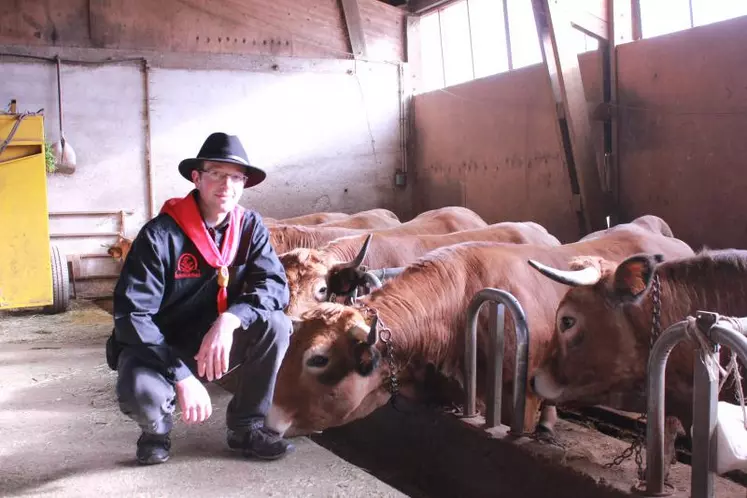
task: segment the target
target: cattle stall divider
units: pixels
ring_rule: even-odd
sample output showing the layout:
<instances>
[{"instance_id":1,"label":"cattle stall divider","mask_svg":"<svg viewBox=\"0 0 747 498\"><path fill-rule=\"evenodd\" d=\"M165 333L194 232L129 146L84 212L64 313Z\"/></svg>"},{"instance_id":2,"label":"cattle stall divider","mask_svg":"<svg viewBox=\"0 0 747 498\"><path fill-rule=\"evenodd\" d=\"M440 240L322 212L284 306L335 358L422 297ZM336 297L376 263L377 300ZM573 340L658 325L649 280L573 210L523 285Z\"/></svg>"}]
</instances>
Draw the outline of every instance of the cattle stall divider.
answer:
<instances>
[{"instance_id":1,"label":"cattle stall divider","mask_svg":"<svg viewBox=\"0 0 747 498\"><path fill-rule=\"evenodd\" d=\"M484 304L491 302L489 318L490 341L488 359L495 359L488 366L487 401L485 421L488 429L501 425L501 419L505 330L505 307L511 312L515 326L516 336L516 346L513 399L513 419L509 433L514 436L522 436L524 432L525 399L528 373L528 356L529 332L525 313L518 300L511 294L506 291L494 288L484 288L475 294L468 307L465 340L465 375L466 395L463 418L476 417L477 365L477 321L480 310Z\"/></svg>"},{"instance_id":2,"label":"cattle stall divider","mask_svg":"<svg viewBox=\"0 0 747 498\"><path fill-rule=\"evenodd\" d=\"M747 337L735 327L747 331L747 318L736 318L724 317L716 313L697 311L695 319L689 317L668 327L656 341L649 356L647 387L647 473L644 494L648 496L665 496L671 494L664 487L665 470L664 451L664 387L666 366L669 355L676 345L690 338L693 332L703 334L708 341L706 351L702 345L694 351L702 353L694 355L693 392L692 453L691 498L710 498L714 496L714 474L711 470L716 455L712 439L716 425L719 384L718 374L711 378L706 361L712 360L719 363L719 345L725 345L736 353L743 363L747 363Z\"/></svg>"}]
</instances>

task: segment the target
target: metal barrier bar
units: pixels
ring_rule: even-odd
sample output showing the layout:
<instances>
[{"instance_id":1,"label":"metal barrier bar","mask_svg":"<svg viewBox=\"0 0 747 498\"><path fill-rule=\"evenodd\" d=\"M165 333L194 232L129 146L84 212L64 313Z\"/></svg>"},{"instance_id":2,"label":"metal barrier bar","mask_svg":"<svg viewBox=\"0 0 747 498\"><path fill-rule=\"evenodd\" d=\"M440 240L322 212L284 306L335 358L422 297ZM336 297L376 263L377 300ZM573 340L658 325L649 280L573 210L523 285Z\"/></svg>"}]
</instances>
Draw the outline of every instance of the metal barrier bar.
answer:
<instances>
[{"instance_id":1,"label":"metal barrier bar","mask_svg":"<svg viewBox=\"0 0 747 498\"><path fill-rule=\"evenodd\" d=\"M374 272L368 271L363 274L363 279L366 284L373 290L380 288L383 285L381 281Z\"/></svg>"},{"instance_id":2,"label":"metal barrier bar","mask_svg":"<svg viewBox=\"0 0 747 498\"><path fill-rule=\"evenodd\" d=\"M464 417L472 417L476 415L477 339L477 320L480 309L486 302L491 301L498 305L492 308L490 322L491 350L488 357L495 360L488 365L488 377L489 395L486 422L490 428L500 424L502 389L502 376L504 353L503 347L505 334L504 327L497 327L499 321L503 321L499 305L505 306L511 313L514 321L516 334L516 352L514 378L513 407L513 419L510 432L515 435L522 435L524 431L525 400L527 381L529 332L525 313L517 299L508 292L493 288L485 288L476 293L468 307L465 340L465 375L466 395Z\"/></svg>"},{"instance_id":3,"label":"metal barrier bar","mask_svg":"<svg viewBox=\"0 0 747 498\"><path fill-rule=\"evenodd\" d=\"M683 320L672 325L664 331L654 345L650 354L648 364L647 470L645 494L649 496L663 496L670 493L665 491L664 482L665 463L664 458L664 386L666 363L673 348L682 341L688 339L688 320ZM696 353L694 360L693 414L691 496L695 498L710 498L714 496L714 488L712 466L711 440L716 423L718 396L718 377L712 381L700 355ZM704 353L718 362L718 349L714 344L725 345L735 352L743 363L747 363L747 337L735 330L732 322L721 318L718 314L707 312L698 312L696 322L699 329L711 342L709 350ZM747 330L747 318L736 319L742 329Z\"/></svg>"},{"instance_id":4,"label":"metal barrier bar","mask_svg":"<svg viewBox=\"0 0 747 498\"><path fill-rule=\"evenodd\" d=\"M403 267L395 267L391 268L387 268L372 270L370 270L366 273L370 273L382 281L392 278L402 273L406 269Z\"/></svg>"}]
</instances>

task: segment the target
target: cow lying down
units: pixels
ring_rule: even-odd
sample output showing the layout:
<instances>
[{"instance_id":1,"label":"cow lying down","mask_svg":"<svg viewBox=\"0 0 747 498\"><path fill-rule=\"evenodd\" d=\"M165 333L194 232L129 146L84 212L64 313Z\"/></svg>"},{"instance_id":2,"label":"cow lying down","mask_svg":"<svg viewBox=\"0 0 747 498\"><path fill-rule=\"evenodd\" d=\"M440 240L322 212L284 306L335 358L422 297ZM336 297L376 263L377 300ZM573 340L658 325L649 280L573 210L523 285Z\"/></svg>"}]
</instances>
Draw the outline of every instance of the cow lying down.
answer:
<instances>
[{"instance_id":1,"label":"cow lying down","mask_svg":"<svg viewBox=\"0 0 747 498\"><path fill-rule=\"evenodd\" d=\"M314 306L329 299L331 291L338 295L347 293L358 284L359 275L358 268L362 265L372 268L385 268L406 266L430 251L442 247L468 241L484 241L559 246L560 242L542 226L532 222L501 222L482 228L460 231L447 234L405 235L382 232L375 234L342 237L317 250L298 249L279 255L286 272L290 291L290 303L286 310L287 315L297 316Z\"/></svg>"},{"instance_id":2,"label":"cow lying down","mask_svg":"<svg viewBox=\"0 0 747 498\"><path fill-rule=\"evenodd\" d=\"M427 371L433 369L457 386L462 384L466 311L473 295L485 287L500 287L516 296L526 313L530 329L529 374L545 362L555 326L555 311L567 287L547 279L526 264L528 257L562 267L574 256L592 254L618 262L638 252L659 253L671 258L691 254L692 250L683 242L633 225L592 240L554 247L529 244L521 245L485 242L467 242L438 249L419 259L381 288L362 298L353 306L325 302L309 310L294 325L294 333L278 374L268 425L283 434L298 435L341 425L366 416L390 398L388 377L395 375L403 395L420 398ZM515 358L515 338L513 322L507 315L505 344L503 420L508 423L512 418L511 396ZM485 306L478 322L478 399L484 400L487 353L487 310ZM534 430L540 401L534 392L527 392L525 428ZM386 347L381 338L381 326L391 330L394 371L390 370ZM546 407L541 423L552 431L554 407ZM372 320L366 310L376 310L380 328L371 328ZM452 402L462 403L461 392Z\"/></svg>"},{"instance_id":3,"label":"cow lying down","mask_svg":"<svg viewBox=\"0 0 747 498\"><path fill-rule=\"evenodd\" d=\"M715 312L726 316L747 317L747 251L734 249L704 252L684 258L667 258L661 263L653 254L635 255L618 264L601 258L581 258L571 263L572 271L560 271L532 261L532 265L554 281L571 286L557 308L554 333L548 357L536 371L531 381L537 394L556 403L601 404L628 411L645 412L646 369L652 340L671 325L695 314L698 310ZM683 342L673 350L668 360L665 382L665 413L678 419L688 431L692 424L693 364L694 344ZM653 296L659 293L660 311L658 318L654 312ZM669 433L667 449L670 457L674 452L673 434ZM720 394L734 400L733 393L725 389ZM727 359L722 348L722 362Z\"/></svg>"}]
</instances>

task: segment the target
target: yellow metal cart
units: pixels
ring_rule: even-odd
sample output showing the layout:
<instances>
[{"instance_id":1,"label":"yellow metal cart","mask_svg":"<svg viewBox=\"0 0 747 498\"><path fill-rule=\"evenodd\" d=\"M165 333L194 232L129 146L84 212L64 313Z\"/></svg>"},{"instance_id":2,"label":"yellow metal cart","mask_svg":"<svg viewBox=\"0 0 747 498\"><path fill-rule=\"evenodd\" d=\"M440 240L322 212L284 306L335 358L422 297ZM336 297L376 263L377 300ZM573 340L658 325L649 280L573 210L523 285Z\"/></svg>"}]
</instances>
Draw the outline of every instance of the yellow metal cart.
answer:
<instances>
[{"instance_id":1,"label":"yellow metal cart","mask_svg":"<svg viewBox=\"0 0 747 498\"><path fill-rule=\"evenodd\" d=\"M65 311L68 307L70 298L67 260L58 247L50 244L43 114L37 113L2 113L0 117L0 310L36 307L43 307L45 312L56 313Z\"/></svg>"}]
</instances>

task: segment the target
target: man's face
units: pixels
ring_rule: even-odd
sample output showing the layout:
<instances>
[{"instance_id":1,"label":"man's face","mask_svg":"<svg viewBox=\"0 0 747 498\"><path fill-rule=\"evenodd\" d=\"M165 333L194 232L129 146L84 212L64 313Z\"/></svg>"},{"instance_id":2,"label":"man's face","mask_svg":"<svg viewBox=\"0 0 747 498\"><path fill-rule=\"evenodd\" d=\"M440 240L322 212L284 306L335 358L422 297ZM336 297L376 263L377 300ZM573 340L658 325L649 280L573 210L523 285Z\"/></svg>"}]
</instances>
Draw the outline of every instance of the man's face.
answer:
<instances>
[{"instance_id":1,"label":"man's face","mask_svg":"<svg viewBox=\"0 0 747 498\"><path fill-rule=\"evenodd\" d=\"M243 191L246 178L243 168L237 165L209 161L205 161L199 170L193 170L192 179L199 191L201 200L208 209L217 213L228 213L235 207L239 200Z\"/></svg>"}]
</instances>

